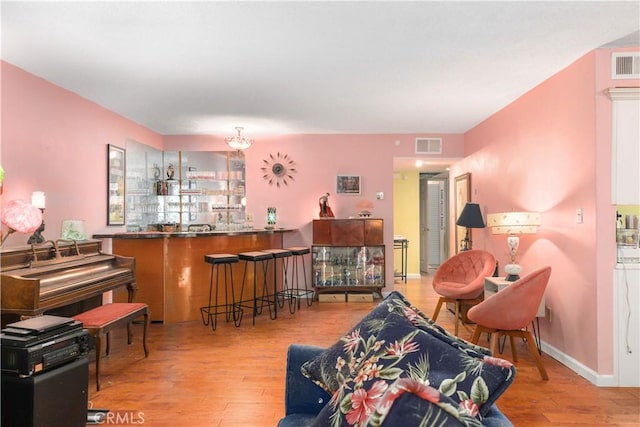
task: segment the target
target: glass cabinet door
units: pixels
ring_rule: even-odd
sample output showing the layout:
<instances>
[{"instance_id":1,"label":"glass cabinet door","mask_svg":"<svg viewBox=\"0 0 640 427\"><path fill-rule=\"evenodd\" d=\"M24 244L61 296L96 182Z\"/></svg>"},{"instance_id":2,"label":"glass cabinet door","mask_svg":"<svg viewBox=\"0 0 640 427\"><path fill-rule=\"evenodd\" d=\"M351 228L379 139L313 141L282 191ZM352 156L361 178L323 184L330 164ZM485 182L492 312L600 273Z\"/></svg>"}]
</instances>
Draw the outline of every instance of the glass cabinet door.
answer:
<instances>
[{"instance_id":1,"label":"glass cabinet door","mask_svg":"<svg viewBox=\"0 0 640 427\"><path fill-rule=\"evenodd\" d=\"M383 287L385 266L384 246L362 246L358 247L342 246L312 246L312 260L313 282L315 287L349 287L356 286Z\"/></svg>"}]
</instances>

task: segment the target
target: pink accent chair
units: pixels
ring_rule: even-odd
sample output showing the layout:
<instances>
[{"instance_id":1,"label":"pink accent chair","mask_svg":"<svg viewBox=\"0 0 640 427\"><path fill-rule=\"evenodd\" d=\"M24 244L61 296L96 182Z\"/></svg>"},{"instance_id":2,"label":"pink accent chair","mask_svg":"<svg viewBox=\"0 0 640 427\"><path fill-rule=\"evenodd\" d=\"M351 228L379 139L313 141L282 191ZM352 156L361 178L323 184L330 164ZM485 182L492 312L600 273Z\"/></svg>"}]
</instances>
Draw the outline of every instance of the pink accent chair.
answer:
<instances>
[{"instance_id":1,"label":"pink accent chair","mask_svg":"<svg viewBox=\"0 0 640 427\"><path fill-rule=\"evenodd\" d=\"M517 363L517 356L513 338L519 337L526 340L530 351L535 359L538 369L543 380L549 379L536 345L531 331L525 329L535 318L551 274L551 267L544 267L514 282L505 288L470 309L467 315L470 320L476 323L476 328L471 341L477 344L481 334L485 332L491 334L490 348L497 355L499 337L503 336L509 336L513 359Z\"/></svg>"},{"instance_id":2,"label":"pink accent chair","mask_svg":"<svg viewBox=\"0 0 640 427\"><path fill-rule=\"evenodd\" d=\"M432 318L435 322L444 303L455 303L455 335L458 336L458 325L462 304L469 305L475 305L482 301L484 289L484 278L494 273L496 260L492 254L483 250L467 250L454 255L439 266L435 273L432 283L434 289L440 296Z\"/></svg>"}]
</instances>

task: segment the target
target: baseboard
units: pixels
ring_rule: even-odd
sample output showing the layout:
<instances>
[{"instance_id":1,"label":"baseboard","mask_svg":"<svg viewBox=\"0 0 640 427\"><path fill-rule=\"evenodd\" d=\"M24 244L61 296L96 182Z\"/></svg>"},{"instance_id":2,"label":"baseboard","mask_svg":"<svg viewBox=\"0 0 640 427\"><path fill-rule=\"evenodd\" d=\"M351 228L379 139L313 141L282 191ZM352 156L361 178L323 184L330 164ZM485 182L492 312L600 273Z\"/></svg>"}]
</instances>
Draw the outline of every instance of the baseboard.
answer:
<instances>
[{"instance_id":1,"label":"baseboard","mask_svg":"<svg viewBox=\"0 0 640 427\"><path fill-rule=\"evenodd\" d=\"M556 348L543 341L541 343L542 351L567 367L594 385L601 387L614 387L618 386L618 382L614 375L610 374L599 374L575 359L562 352Z\"/></svg>"}]
</instances>

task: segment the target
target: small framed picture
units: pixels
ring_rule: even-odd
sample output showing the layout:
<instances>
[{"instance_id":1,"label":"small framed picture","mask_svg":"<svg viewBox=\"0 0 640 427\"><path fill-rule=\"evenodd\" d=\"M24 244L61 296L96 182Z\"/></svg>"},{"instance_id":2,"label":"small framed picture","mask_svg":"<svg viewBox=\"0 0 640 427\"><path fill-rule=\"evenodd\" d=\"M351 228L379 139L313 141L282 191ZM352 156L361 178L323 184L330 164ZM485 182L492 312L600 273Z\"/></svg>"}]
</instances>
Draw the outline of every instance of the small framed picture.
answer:
<instances>
[{"instance_id":1,"label":"small framed picture","mask_svg":"<svg viewBox=\"0 0 640 427\"><path fill-rule=\"evenodd\" d=\"M336 194L352 194L357 195L361 193L361 177L357 175L337 175L337 181Z\"/></svg>"}]
</instances>

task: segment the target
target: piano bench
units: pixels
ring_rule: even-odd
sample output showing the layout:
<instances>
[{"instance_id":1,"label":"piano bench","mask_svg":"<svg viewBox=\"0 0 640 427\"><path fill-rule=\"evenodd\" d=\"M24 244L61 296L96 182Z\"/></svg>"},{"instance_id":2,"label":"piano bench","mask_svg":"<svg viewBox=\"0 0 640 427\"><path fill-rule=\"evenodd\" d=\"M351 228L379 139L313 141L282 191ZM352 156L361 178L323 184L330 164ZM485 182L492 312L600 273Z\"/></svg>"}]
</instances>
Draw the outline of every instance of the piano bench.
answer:
<instances>
[{"instance_id":1,"label":"piano bench","mask_svg":"<svg viewBox=\"0 0 640 427\"><path fill-rule=\"evenodd\" d=\"M99 392L100 388L100 362L102 347L102 340L105 334L107 338L106 351L107 356L109 353L109 347L110 341L109 334L112 329L126 325L127 331L128 344L132 343L132 335L131 324L134 319L144 316L144 323L142 340L145 357L148 357L148 351L146 341L147 332L149 323L149 314L148 305L144 303L109 303L76 315L72 317L76 320L83 323L83 327L95 338L96 346L96 387Z\"/></svg>"}]
</instances>

